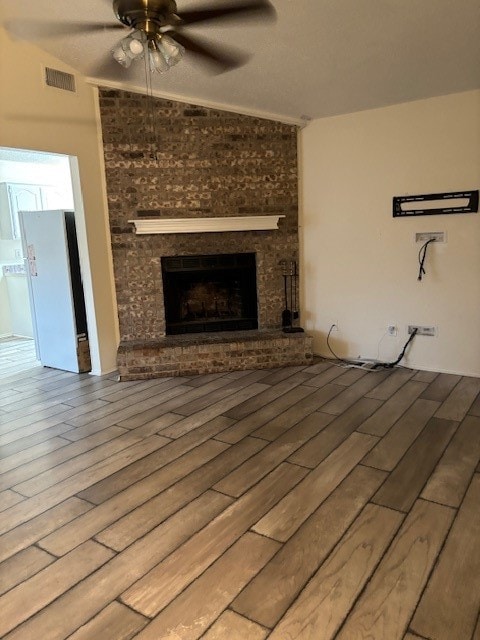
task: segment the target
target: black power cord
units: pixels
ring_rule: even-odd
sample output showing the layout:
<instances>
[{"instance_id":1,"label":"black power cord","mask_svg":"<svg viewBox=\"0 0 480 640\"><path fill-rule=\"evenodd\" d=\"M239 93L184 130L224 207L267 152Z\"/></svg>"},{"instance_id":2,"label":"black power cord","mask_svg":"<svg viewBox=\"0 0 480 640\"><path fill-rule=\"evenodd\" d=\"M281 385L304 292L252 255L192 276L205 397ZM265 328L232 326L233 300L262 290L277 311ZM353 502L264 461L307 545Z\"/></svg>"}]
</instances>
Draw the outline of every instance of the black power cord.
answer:
<instances>
[{"instance_id":1,"label":"black power cord","mask_svg":"<svg viewBox=\"0 0 480 640\"><path fill-rule=\"evenodd\" d=\"M384 369L394 368L403 358L410 343L411 343L419 329L415 328L410 335L401 352L397 359L393 362L389 363L378 363L373 366L374 369L379 368L386 368Z\"/></svg>"},{"instance_id":2,"label":"black power cord","mask_svg":"<svg viewBox=\"0 0 480 640\"><path fill-rule=\"evenodd\" d=\"M424 267L428 246L431 243L437 241L434 237L425 242L422 246L419 251L418 257L419 267L418 281L421 281L423 277L426 273Z\"/></svg>"},{"instance_id":3,"label":"black power cord","mask_svg":"<svg viewBox=\"0 0 480 640\"><path fill-rule=\"evenodd\" d=\"M370 370L387 369L393 368L398 365L403 358L408 347L414 338L418 331L416 327L410 335L401 352L396 360L392 362L377 362L370 366ZM329 350L336 360L351 366L362 368L362 363L342 358L336 354L330 344L330 336L333 329L336 325L332 324L326 338L327 346Z\"/></svg>"}]
</instances>

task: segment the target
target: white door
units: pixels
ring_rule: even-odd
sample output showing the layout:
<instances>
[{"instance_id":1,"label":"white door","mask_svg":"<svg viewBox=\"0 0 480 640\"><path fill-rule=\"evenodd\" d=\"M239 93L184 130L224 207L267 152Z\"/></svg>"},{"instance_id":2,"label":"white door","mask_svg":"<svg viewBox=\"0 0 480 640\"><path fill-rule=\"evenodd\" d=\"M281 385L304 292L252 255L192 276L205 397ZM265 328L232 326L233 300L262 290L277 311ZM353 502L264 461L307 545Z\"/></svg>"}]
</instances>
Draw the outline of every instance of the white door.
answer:
<instances>
[{"instance_id":1,"label":"white door","mask_svg":"<svg viewBox=\"0 0 480 640\"><path fill-rule=\"evenodd\" d=\"M22 211L20 215L20 225L32 306L32 316L35 333L38 356L42 365L74 372L79 372L77 349L77 335L65 220L64 211L42 211L28 212Z\"/></svg>"}]
</instances>

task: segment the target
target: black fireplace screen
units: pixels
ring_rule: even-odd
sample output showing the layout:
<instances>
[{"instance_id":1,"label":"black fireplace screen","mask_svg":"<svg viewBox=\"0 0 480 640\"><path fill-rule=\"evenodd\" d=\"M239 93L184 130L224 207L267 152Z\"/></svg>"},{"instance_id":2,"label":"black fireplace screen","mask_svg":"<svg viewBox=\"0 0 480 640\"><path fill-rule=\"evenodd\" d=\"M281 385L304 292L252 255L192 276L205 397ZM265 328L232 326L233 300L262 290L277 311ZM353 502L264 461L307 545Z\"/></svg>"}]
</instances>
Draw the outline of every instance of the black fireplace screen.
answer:
<instances>
[{"instance_id":1,"label":"black fireplace screen","mask_svg":"<svg viewBox=\"0 0 480 640\"><path fill-rule=\"evenodd\" d=\"M166 331L167 335L190 333L258 329L256 273L255 253L241 253L192 256L165 257L161 259L166 319Z\"/></svg>"}]
</instances>

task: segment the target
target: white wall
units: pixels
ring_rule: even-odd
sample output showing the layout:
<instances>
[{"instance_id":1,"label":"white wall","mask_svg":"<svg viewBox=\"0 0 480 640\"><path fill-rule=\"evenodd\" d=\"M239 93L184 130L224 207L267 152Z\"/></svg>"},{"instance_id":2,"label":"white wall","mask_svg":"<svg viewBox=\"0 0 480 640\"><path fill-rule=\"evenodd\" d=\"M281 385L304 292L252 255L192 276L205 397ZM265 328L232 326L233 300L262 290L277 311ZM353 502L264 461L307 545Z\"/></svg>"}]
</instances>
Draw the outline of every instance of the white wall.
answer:
<instances>
[{"instance_id":1,"label":"white wall","mask_svg":"<svg viewBox=\"0 0 480 640\"><path fill-rule=\"evenodd\" d=\"M77 158L79 171L83 208L75 210L83 279L87 304L91 312L88 317L93 369L95 373L115 370L118 332L108 220L96 90L85 82L81 76L56 59L37 48L24 42L14 40L0 27L0 85L3 89L0 104L0 146L65 154ZM43 69L45 65L75 74L77 90L75 94L44 86ZM88 271L82 269L88 262Z\"/></svg>"},{"instance_id":2,"label":"white wall","mask_svg":"<svg viewBox=\"0 0 480 640\"><path fill-rule=\"evenodd\" d=\"M10 296L13 289L7 284L10 278L3 275L3 265L21 264L22 260L17 256L21 255L21 240L6 240L0 238L0 336L10 336L15 333L14 326L18 326L18 322L12 323L12 316ZM29 304L27 298L26 316L30 315ZM33 336L30 320L30 333L20 334L27 336ZM24 324L22 321L22 326L28 326L28 318ZM26 276L23 276L25 278L25 289L27 292ZM18 319L17 313L14 319ZM22 278L22 276L18 276L18 278Z\"/></svg>"},{"instance_id":3,"label":"white wall","mask_svg":"<svg viewBox=\"0 0 480 640\"><path fill-rule=\"evenodd\" d=\"M25 311L29 309L29 297L27 280L26 276L17 275L17 276L12 275L5 278L7 284L11 321L11 333L16 336L20 336L33 338L33 328L30 314Z\"/></svg>"},{"instance_id":4,"label":"white wall","mask_svg":"<svg viewBox=\"0 0 480 640\"><path fill-rule=\"evenodd\" d=\"M392 196L478 189L480 185L480 90L314 121L301 132L299 145L301 173L301 215L303 326L315 336L315 353L328 354L325 338L330 325L335 322L340 330L332 335L332 346L343 356L395 359L407 337L407 324L434 325L438 327L438 337L415 337L405 365L421 368L480 376L480 214L445 215L398 219L392 218ZM430 245L425 266L427 273L422 283L417 281L419 245L414 243L415 231L447 231L447 244ZM398 337L383 337L389 323L399 327Z\"/></svg>"},{"instance_id":5,"label":"white wall","mask_svg":"<svg viewBox=\"0 0 480 640\"><path fill-rule=\"evenodd\" d=\"M8 336L12 336L12 327L9 294L7 283L7 278L3 274L2 265L0 261L0 337ZM0 251L2 241L0 239Z\"/></svg>"}]
</instances>

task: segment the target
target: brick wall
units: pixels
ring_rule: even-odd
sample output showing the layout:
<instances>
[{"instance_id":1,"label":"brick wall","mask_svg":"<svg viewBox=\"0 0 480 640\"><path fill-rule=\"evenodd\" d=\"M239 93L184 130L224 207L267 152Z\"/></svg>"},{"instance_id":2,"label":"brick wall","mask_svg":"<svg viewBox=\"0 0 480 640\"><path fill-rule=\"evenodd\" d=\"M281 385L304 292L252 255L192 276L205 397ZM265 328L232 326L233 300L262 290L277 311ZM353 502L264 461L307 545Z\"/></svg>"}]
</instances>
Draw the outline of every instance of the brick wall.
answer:
<instances>
[{"instance_id":1,"label":"brick wall","mask_svg":"<svg viewBox=\"0 0 480 640\"><path fill-rule=\"evenodd\" d=\"M276 122L160 99L149 99L139 94L103 89L99 92L105 157L107 189L121 340L155 340L165 335L165 324L160 260L162 256L246 252L255 252L257 257L257 279L260 329L279 328L283 303L283 280L278 263L283 258L296 258L298 253L297 182L297 127ZM128 220L144 216L169 218L261 215L284 214L277 231L136 236ZM154 128L149 115L150 107L154 115Z\"/></svg>"}]
</instances>

